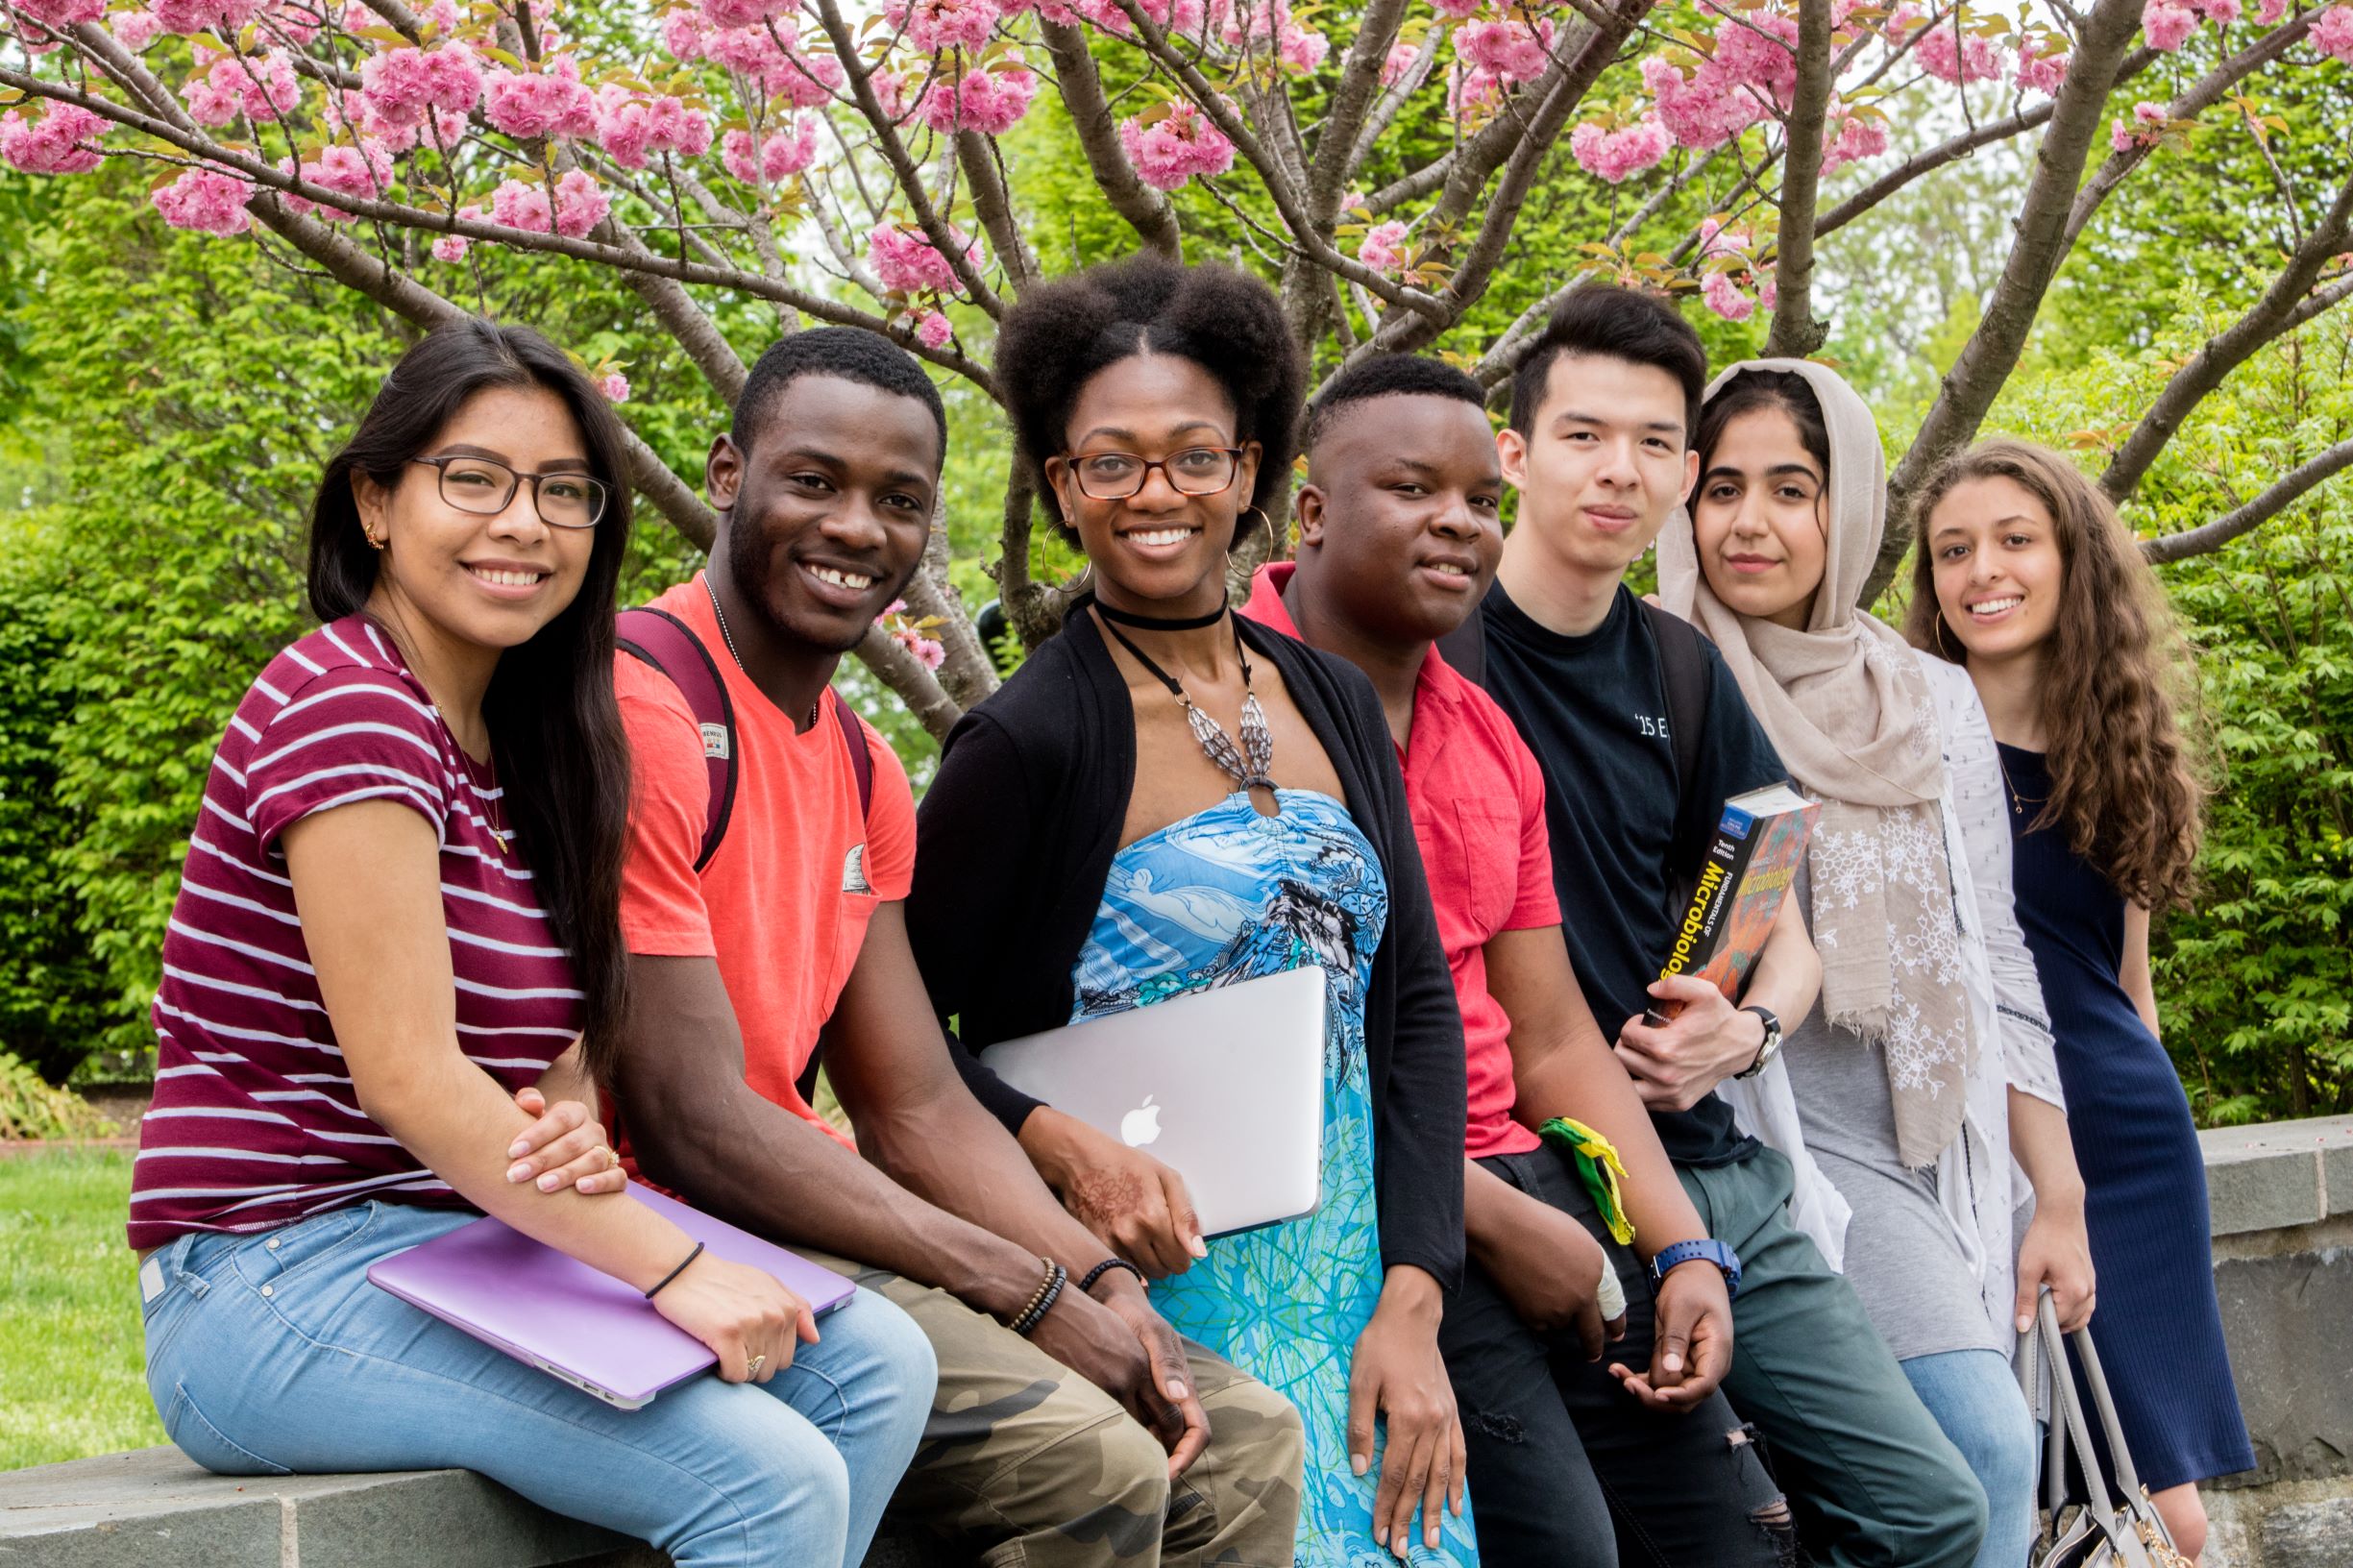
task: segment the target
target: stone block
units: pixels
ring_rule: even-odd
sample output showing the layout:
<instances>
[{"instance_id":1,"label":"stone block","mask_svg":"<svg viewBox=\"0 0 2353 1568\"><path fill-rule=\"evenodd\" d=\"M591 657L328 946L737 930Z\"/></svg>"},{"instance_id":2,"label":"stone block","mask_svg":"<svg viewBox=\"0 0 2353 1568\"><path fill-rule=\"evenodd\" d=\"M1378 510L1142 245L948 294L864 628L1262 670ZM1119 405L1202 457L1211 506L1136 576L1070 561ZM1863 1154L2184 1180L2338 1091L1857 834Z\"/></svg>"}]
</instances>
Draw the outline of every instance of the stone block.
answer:
<instances>
[{"instance_id":1,"label":"stone block","mask_svg":"<svg viewBox=\"0 0 2353 1568\"><path fill-rule=\"evenodd\" d=\"M2353 1475L2353 1250L2333 1248L2283 1256L2226 1260L2216 1264L2215 1281L2240 1401L2257 1455L2257 1469L2235 1482L2243 1485Z\"/></svg>"},{"instance_id":2,"label":"stone block","mask_svg":"<svg viewBox=\"0 0 2353 1568\"><path fill-rule=\"evenodd\" d=\"M2284 1505L2268 1512L2261 1526L2263 1568L2343 1568L2353 1561L2353 1496L2330 1500Z\"/></svg>"},{"instance_id":3,"label":"stone block","mask_svg":"<svg viewBox=\"0 0 2353 1568\"><path fill-rule=\"evenodd\" d=\"M603 1568L659 1568L668 1557L612 1532L549 1513L477 1474L455 1471L328 1476L231 1478L209 1475L169 1446L0 1474L0 1568L38 1562L45 1568L219 1568L300 1563L305 1568L542 1568L590 1559Z\"/></svg>"},{"instance_id":4,"label":"stone block","mask_svg":"<svg viewBox=\"0 0 2353 1568\"><path fill-rule=\"evenodd\" d=\"M2314 1223L2325 1217L2327 1209L2322 1193L2321 1147L2311 1133L2300 1130L2341 1118L2326 1118L2321 1122L2294 1122L2205 1130L2199 1134L2205 1163L2213 1234L2226 1236Z\"/></svg>"}]
</instances>

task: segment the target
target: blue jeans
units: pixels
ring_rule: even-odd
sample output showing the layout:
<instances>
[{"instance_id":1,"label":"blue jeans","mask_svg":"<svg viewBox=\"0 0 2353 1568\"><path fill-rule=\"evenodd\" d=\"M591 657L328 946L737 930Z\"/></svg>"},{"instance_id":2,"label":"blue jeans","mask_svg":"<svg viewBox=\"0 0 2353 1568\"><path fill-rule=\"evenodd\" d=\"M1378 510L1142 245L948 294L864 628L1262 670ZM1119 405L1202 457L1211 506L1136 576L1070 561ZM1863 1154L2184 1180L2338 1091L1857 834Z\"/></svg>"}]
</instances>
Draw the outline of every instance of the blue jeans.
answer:
<instances>
[{"instance_id":1,"label":"blue jeans","mask_svg":"<svg viewBox=\"0 0 2353 1568\"><path fill-rule=\"evenodd\" d=\"M368 1201L257 1235L186 1235L159 1249L141 1271L149 1386L172 1441L206 1469L231 1475L473 1468L549 1508L652 1542L683 1568L857 1563L922 1433L937 1374L929 1342L900 1310L865 1289L821 1321L821 1343L800 1346L792 1366L762 1386L691 1378L634 1412L614 1408L504 1355L368 1284L371 1262L443 1234L477 1217L466 1213Z\"/></svg>"},{"instance_id":2,"label":"blue jeans","mask_svg":"<svg viewBox=\"0 0 2353 1568\"><path fill-rule=\"evenodd\" d=\"M2011 1362L1997 1351L1966 1350L1910 1358L1899 1364L1942 1430L1967 1460L1984 1491L1988 1505L1988 1530L1973 1568L2018 1568L2027 1560L2036 1530L2037 1430Z\"/></svg>"}]
</instances>

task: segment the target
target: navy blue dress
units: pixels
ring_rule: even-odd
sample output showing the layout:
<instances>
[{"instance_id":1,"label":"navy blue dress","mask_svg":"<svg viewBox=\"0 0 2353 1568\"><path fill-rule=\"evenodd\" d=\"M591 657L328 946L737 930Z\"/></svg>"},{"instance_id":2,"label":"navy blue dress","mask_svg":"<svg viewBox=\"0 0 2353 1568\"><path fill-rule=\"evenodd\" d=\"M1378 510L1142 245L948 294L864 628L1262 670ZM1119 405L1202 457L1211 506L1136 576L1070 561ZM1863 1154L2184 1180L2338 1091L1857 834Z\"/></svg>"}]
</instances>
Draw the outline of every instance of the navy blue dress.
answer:
<instances>
[{"instance_id":1,"label":"navy blue dress","mask_svg":"<svg viewBox=\"0 0 2353 1568\"><path fill-rule=\"evenodd\" d=\"M2016 910L2038 970L2050 1017L2074 1149L2086 1188L2089 1240L2097 1278L2097 1303L2091 1327L2140 1479L2152 1491L2252 1468L2254 1458L2236 1394L2213 1285L2208 1197L2193 1118L2175 1066L2120 985L2125 901L2094 868L2073 853L2061 830L2028 831L2050 791L2046 756L2004 745L1998 747L2011 796Z\"/></svg>"}]
</instances>

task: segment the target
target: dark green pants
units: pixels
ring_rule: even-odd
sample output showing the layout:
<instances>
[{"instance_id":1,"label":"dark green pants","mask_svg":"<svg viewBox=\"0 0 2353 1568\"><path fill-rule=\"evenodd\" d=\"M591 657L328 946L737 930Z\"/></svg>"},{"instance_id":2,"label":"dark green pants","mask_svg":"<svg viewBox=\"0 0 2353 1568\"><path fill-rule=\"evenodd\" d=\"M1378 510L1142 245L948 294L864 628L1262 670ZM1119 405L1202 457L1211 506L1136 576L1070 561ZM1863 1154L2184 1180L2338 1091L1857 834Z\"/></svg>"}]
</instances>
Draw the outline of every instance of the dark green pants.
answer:
<instances>
[{"instance_id":1,"label":"dark green pants","mask_svg":"<svg viewBox=\"0 0 2353 1568\"><path fill-rule=\"evenodd\" d=\"M1761 1433L1808 1552L1826 1568L1970 1568L1987 1526L1987 1502L1966 1462L1922 1404L1847 1280L1830 1270L1816 1247L1788 1219L1791 1167L1778 1153L1764 1149L1720 1168L1678 1166L1682 1182L1711 1235L1734 1247L1744 1268L1734 1307L1734 1363L1723 1386L1736 1410Z\"/></svg>"}]
</instances>

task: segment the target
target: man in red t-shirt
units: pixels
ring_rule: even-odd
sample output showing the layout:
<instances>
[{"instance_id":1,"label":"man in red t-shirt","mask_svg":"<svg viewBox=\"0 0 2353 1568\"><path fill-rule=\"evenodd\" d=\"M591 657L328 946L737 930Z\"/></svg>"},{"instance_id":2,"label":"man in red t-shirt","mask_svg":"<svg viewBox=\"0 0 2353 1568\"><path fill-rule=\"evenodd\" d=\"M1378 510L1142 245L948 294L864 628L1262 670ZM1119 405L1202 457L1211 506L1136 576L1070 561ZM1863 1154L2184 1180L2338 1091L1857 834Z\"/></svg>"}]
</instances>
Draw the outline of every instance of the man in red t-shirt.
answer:
<instances>
[{"instance_id":1,"label":"man in red t-shirt","mask_svg":"<svg viewBox=\"0 0 2353 1568\"><path fill-rule=\"evenodd\" d=\"M1284 1562L1291 1551L1302 1448L1297 1416L1281 1397L1178 1336L1151 1308L1140 1279L1058 1205L1010 1134L971 1097L955 1070L908 945L901 908L914 865L914 806L905 772L879 734L858 723L871 765L870 806L861 810L857 771L829 678L916 571L931 527L946 438L941 399L913 358L875 333L836 328L788 336L762 355L707 463L708 493L721 520L706 572L655 601L693 632L718 668L732 708L737 782L718 846L702 859L712 804L704 729L670 677L625 652L615 672L634 778L622 912L633 996L620 1049L616 1136L635 1172L712 1213L817 1256L906 1310L930 1337L941 1373L931 1427L892 1506L988 1560L1035 1564ZM826 1074L857 1132L855 1147L823 1123L796 1086L821 1042Z\"/></svg>"}]
</instances>

